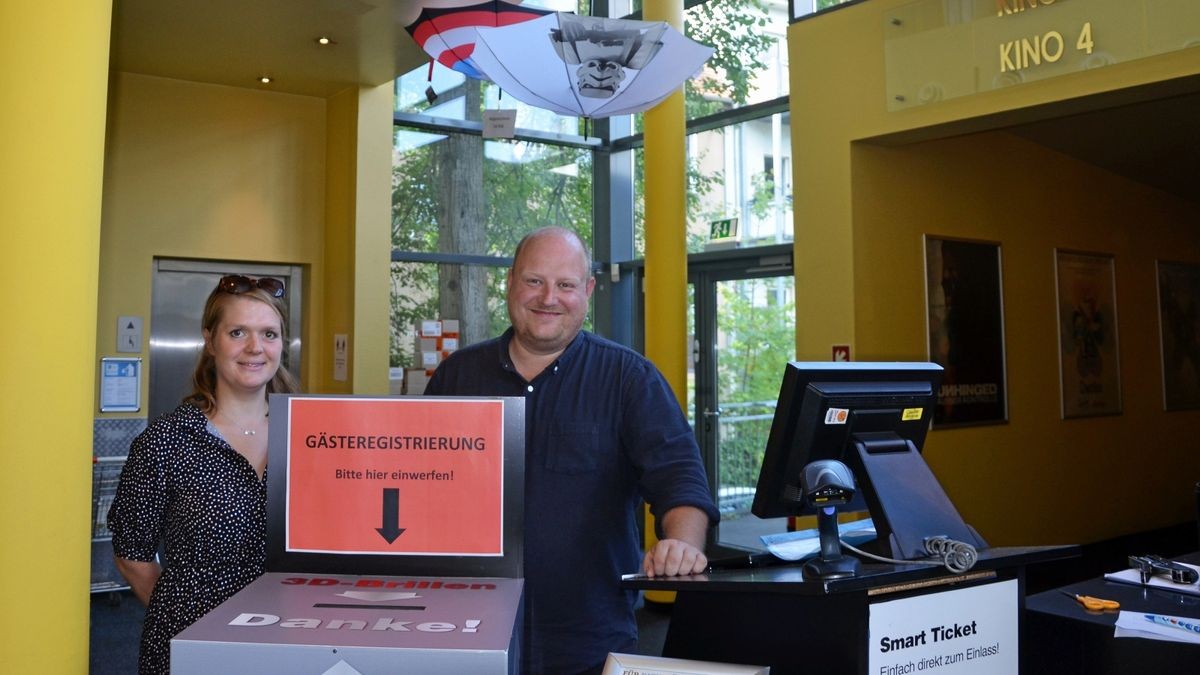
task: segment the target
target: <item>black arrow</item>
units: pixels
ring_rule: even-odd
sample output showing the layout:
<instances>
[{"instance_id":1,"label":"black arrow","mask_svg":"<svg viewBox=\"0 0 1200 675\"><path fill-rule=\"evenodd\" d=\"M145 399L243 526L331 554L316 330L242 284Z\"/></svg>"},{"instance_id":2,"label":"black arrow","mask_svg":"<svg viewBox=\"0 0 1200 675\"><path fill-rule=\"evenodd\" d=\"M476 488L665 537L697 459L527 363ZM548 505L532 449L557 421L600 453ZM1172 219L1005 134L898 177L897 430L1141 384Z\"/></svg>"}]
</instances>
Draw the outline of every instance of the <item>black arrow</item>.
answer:
<instances>
[{"instance_id":1,"label":"black arrow","mask_svg":"<svg viewBox=\"0 0 1200 675\"><path fill-rule=\"evenodd\" d=\"M375 529L390 545L406 530L398 526L399 516L399 488L384 488L382 495L382 527Z\"/></svg>"}]
</instances>

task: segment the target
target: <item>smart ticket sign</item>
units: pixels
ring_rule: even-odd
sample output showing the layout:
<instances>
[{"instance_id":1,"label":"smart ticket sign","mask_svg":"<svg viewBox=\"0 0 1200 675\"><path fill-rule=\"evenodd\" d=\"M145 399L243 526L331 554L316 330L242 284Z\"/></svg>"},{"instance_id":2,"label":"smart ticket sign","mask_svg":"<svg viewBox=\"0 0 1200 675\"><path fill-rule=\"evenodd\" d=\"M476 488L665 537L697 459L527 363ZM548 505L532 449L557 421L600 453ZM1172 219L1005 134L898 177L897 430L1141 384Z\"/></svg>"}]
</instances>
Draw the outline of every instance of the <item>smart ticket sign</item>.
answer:
<instances>
[{"instance_id":1,"label":"smart ticket sign","mask_svg":"<svg viewBox=\"0 0 1200 675\"><path fill-rule=\"evenodd\" d=\"M268 569L275 571L331 571L484 574L507 576L507 571L519 570L523 479L523 400L494 398L272 396L271 409L268 516Z\"/></svg>"},{"instance_id":2,"label":"smart ticket sign","mask_svg":"<svg viewBox=\"0 0 1200 675\"><path fill-rule=\"evenodd\" d=\"M1017 580L1007 580L978 586L932 593L891 601L874 603L870 606L867 672L882 675L903 675L921 673L940 675L1006 675L1019 672L1019 626L1020 600Z\"/></svg>"}]
</instances>

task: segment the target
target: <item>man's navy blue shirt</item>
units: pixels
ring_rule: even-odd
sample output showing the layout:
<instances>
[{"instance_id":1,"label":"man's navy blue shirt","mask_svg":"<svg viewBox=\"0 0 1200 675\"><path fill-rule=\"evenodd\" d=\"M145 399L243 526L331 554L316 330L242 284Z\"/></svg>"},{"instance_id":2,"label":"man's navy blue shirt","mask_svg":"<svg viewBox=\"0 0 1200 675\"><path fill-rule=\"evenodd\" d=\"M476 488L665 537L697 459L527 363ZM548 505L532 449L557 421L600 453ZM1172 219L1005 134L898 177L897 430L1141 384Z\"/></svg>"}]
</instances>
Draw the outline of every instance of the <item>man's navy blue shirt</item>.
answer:
<instances>
[{"instance_id":1,"label":"man's navy blue shirt","mask_svg":"<svg viewBox=\"0 0 1200 675\"><path fill-rule=\"evenodd\" d=\"M503 336L456 351L436 369L424 392L429 395L522 396L526 399L525 526L525 666L530 673L573 673L601 665L609 651L631 651L636 645L637 632L633 609L637 593L619 588L620 574L639 572L642 554L638 539L637 507L644 498L657 518L678 505L703 509L713 523L718 519L693 433L664 377L648 360L626 347L582 331L553 363L529 383L518 373L509 356L511 327Z\"/></svg>"}]
</instances>

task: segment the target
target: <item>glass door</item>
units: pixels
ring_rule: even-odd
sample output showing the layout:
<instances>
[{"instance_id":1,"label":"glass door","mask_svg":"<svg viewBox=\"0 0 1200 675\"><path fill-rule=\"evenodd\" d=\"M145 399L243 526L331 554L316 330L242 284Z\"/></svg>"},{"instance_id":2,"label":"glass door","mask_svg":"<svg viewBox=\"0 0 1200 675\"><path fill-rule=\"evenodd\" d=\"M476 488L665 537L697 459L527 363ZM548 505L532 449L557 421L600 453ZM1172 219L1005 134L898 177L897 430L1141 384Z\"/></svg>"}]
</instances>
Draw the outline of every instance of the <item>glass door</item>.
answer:
<instances>
[{"instance_id":1,"label":"glass door","mask_svg":"<svg viewBox=\"0 0 1200 675\"><path fill-rule=\"evenodd\" d=\"M702 256L689 263L690 296L693 302L688 322L693 346L692 372L689 378L689 410L722 519L714 532L710 532L710 556L721 556L725 550L761 550L760 534L786 531L786 518L762 520L749 513L786 361L795 358L794 284L790 246L784 246L780 255L756 254L707 260Z\"/></svg>"}]
</instances>

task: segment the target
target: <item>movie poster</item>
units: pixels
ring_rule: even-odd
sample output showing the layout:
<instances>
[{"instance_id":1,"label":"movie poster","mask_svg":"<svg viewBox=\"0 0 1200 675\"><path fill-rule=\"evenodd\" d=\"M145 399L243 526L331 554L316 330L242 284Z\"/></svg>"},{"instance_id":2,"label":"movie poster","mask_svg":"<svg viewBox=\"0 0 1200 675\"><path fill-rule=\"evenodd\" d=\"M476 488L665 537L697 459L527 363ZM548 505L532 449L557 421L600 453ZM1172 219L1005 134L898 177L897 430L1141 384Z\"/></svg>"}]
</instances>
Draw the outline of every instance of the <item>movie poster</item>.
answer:
<instances>
[{"instance_id":1,"label":"movie poster","mask_svg":"<svg viewBox=\"0 0 1200 675\"><path fill-rule=\"evenodd\" d=\"M1160 335L1163 367L1164 405L1166 410L1180 410L1200 407L1200 266L1158 261L1158 295L1160 311Z\"/></svg>"},{"instance_id":2,"label":"movie poster","mask_svg":"<svg viewBox=\"0 0 1200 675\"><path fill-rule=\"evenodd\" d=\"M1122 409L1118 348L1114 261L1112 256L1056 250L1056 269L1062 415L1066 418L1119 414Z\"/></svg>"},{"instance_id":3,"label":"movie poster","mask_svg":"<svg viewBox=\"0 0 1200 675\"><path fill-rule=\"evenodd\" d=\"M937 238L927 235L925 239L926 267L926 290L930 360L942 366L944 373L933 420L934 426L1005 423L1007 419L1000 248L998 244Z\"/></svg>"}]
</instances>

